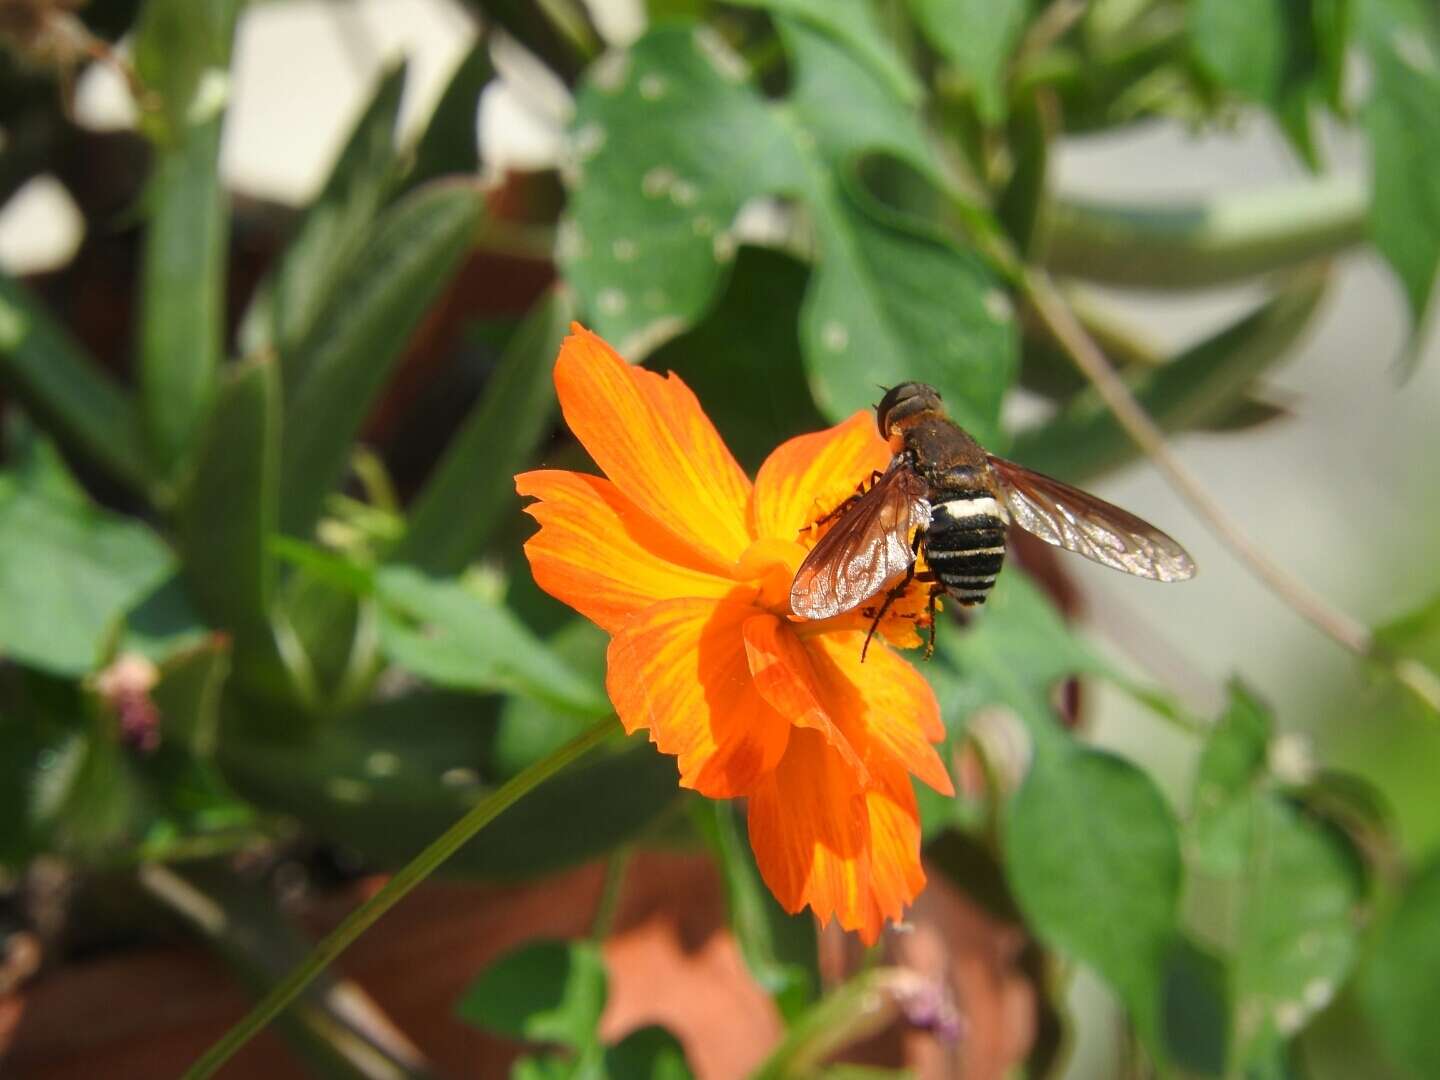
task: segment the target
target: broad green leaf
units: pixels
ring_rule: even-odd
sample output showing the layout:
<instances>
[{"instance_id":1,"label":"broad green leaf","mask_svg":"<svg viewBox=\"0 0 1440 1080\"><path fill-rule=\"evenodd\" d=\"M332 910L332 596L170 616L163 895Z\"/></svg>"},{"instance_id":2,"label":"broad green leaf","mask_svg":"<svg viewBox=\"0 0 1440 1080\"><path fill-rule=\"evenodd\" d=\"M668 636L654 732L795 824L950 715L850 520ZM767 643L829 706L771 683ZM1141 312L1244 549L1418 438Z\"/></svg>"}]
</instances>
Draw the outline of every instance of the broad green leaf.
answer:
<instances>
[{"instance_id":1,"label":"broad green leaf","mask_svg":"<svg viewBox=\"0 0 1440 1080\"><path fill-rule=\"evenodd\" d=\"M36 419L65 444L76 448L91 462L133 488L144 490L148 479L148 465L136 407L128 395L41 306L28 290L0 271L0 377Z\"/></svg>"},{"instance_id":2,"label":"broad green leaf","mask_svg":"<svg viewBox=\"0 0 1440 1080\"><path fill-rule=\"evenodd\" d=\"M1424 0L1359 0L1361 36L1370 60L1374 84L1362 118L1370 136L1374 195L1369 227L1376 246L1398 276L1414 323L1418 325L1431 305L1440 257L1440 190L1434 182L1434 163L1440 160L1440 18Z\"/></svg>"},{"instance_id":3,"label":"broad green leaf","mask_svg":"<svg viewBox=\"0 0 1440 1080\"><path fill-rule=\"evenodd\" d=\"M351 263L366 240L371 225L398 178L401 163L395 145L395 130L406 79L406 69L403 63L383 74L335 161L323 188L306 210L297 231L269 276L260 283L242 320L239 333L242 351L247 355L272 347L279 355L286 388L292 388L304 377L301 361L314 356L296 352L328 304L335 301L335 290L351 269Z\"/></svg>"},{"instance_id":4,"label":"broad green leaf","mask_svg":"<svg viewBox=\"0 0 1440 1080\"><path fill-rule=\"evenodd\" d=\"M1131 1012L1141 1032L1153 1038L1158 1026L1157 1004L1166 951L1175 932L1182 873L1178 829L1172 812L1149 776L1119 757L1075 745L1039 743L1029 774L1006 810L1004 828L1007 873L1017 901L1040 939L1092 966L1112 985Z\"/></svg>"},{"instance_id":5,"label":"broad green leaf","mask_svg":"<svg viewBox=\"0 0 1440 1080\"><path fill-rule=\"evenodd\" d=\"M1355 248L1364 241L1371 209L1366 184L1352 176L1337 175L1195 202L1146 206L1063 199L1050 206L1046 219L1044 263L1056 273L1108 284L1148 289L1186 289L1225 284L1297 266Z\"/></svg>"},{"instance_id":6,"label":"broad green leaf","mask_svg":"<svg viewBox=\"0 0 1440 1080\"><path fill-rule=\"evenodd\" d=\"M1050 143L1056 134L1052 108L1037 94L1031 94L1019 103L1007 126L1007 135L1014 159L1012 170L996 201L996 214L1021 255L1039 258L1042 220L1047 208Z\"/></svg>"},{"instance_id":7,"label":"broad green leaf","mask_svg":"<svg viewBox=\"0 0 1440 1080\"><path fill-rule=\"evenodd\" d=\"M888 91L905 103L913 105L919 101L923 91L917 79L898 52L877 17L874 5L867 0L736 0L740 5L764 8L808 25L841 43L883 83Z\"/></svg>"},{"instance_id":8,"label":"broad green leaf","mask_svg":"<svg viewBox=\"0 0 1440 1080\"><path fill-rule=\"evenodd\" d=\"M274 567L266 542L276 523L280 408L276 359L264 356L237 365L230 373L211 417L194 472L181 498L177 527L187 591L210 624L236 634L238 648L263 647L270 639L270 611L274 588Z\"/></svg>"},{"instance_id":9,"label":"broad green leaf","mask_svg":"<svg viewBox=\"0 0 1440 1080\"><path fill-rule=\"evenodd\" d=\"M1204 747L1196 781L1194 816L1188 849L1196 879L1191 906L1196 933L1224 956L1231 972L1231 993L1235 1010L1234 1053L1246 1067L1273 1057L1279 1046L1334 997L1354 960L1358 944L1357 906L1362 898L1362 878L1356 853L1339 831L1307 815L1278 793L1266 767L1272 729L1265 706L1238 685L1232 686L1230 707Z\"/></svg>"},{"instance_id":10,"label":"broad green leaf","mask_svg":"<svg viewBox=\"0 0 1440 1080\"><path fill-rule=\"evenodd\" d=\"M1229 1051L1230 1005L1228 971L1220 959L1187 939L1177 938L1167 950L1162 966L1160 993L1160 1038L1167 1060L1179 1067L1204 1076L1219 1076L1224 1073Z\"/></svg>"},{"instance_id":11,"label":"broad green leaf","mask_svg":"<svg viewBox=\"0 0 1440 1080\"><path fill-rule=\"evenodd\" d=\"M753 475L768 454L785 438L827 426L814 403L805 376L798 329L801 307L809 279L808 268L788 255L771 249L741 246L724 294L704 321L651 354L646 363L656 371L674 371L694 391L737 459Z\"/></svg>"},{"instance_id":12,"label":"broad green leaf","mask_svg":"<svg viewBox=\"0 0 1440 1080\"><path fill-rule=\"evenodd\" d=\"M481 37L457 65L416 146L413 162L405 178L406 186L412 186L458 173L479 174L482 164L482 150L478 142L478 104L482 93L494 74L489 41Z\"/></svg>"},{"instance_id":13,"label":"broad green leaf","mask_svg":"<svg viewBox=\"0 0 1440 1080\"><path fill-rule=\"evenodd\" d=\"M556 412L553 378L554 360L573 313L568 291L554 288L543 297L511 337L479 403L474 408L410 508L406 534L391 558L433 573L456 573L481 553L515 500L514 476L529 461L538 442L549 430Z\"/></svg>"},{"instance_id":14,"label":"broad green leaf","mask_svg":"<svg viewBox=\"0 0 1440 1080\"><path fill-rule=\"evenodd\" d=\"M304 373L285 409L280 524L286 534L304 537L312 528L325 498L343 474L353 439L375 394L379 390L419 320L440 293L467 250L484 208L479 191L469 182L427 185L412 192L379 217L364 245L335 286L311 333L296 350L297 369Z\"/></svg>"},{"instance_id":15,"label":"broad green leaf","mask_svg":"<svg viewBox=\"0 0 1440 1080\"><path fill-rule=\"evenodd\" d=\"M704 800L694 803L694 820L716 855L726 885L730 925L750 974L772 998L787 1021L793 1021L813 1003L819 990L818 942L814 920L808 913L793 916L784 911L761 878L735 805L729 802Z\"/></svg>"},{"instance_id":16,"label":"broad green leaf","mask_svg":"<svg viewBox=\"0 0 1440 1080\"><path fill-rule=\"evenodd\" d=\"M1003 120L1007 109L1005 89L1006 66L1013 51L1019 42L1029 11L1029 0L910 0L909 6L918 24L937 51L962 75L974 95L977 112L986 125L994 125Z\"/></svg>"},{"instance_id":17,"label":"broad green leaf","mask_svg":"<svg viewBox=\"0 0 1440 1080\"><path fill-rule=\"evenodd\" d=\"M598 944L587 941L547 941L524 946L499 958L468 987L456 1005L456 1013L468 1023L515 1039L556 1044L581 1049L597 1041L596 1028L607 997L607 979L604 962Z\"/></svg>"},{"instance_id":18,"label":"broad green leaf","mask_svg":"<svg viewBox=\"0 0 1440 1080\"><path fill-rule=\"evenodd\" d=\"M376 576L376 594L381 604L380 627L381 650L391 661L440 686L482 692L520 692L587 715L604 715L611 707L600 687L574 673L502 605L482 599L459 582L433 579L405 566L381 569Z\"/></svg>"},{"instance_id":19,"label":"broad green leaf","mask_svg":"<svg viewBox=\"0 0 1440 1080\"><path fill-rule=\"evenodd\" d=\"M881 152L900 158L932 183L943 183L917 116L838 40L782 15L775 18L793 59L794 91L779 103L765 100L740 60L707 30L672 26L653 29L617 61L599 64L577 99L571 198L560 259L597 329L626 353L639 352L693 324L714 301L734 256L733 223L743 203L766 194L799 195L809 210L820 255L802 314L801 338L812 393L825 415L838 419L872 404L876 387L919 377L940 387L957 420L992 442L997 435L999 399L1014 367L1015 333L1006 298L977 259L915 219L904 218L880 205L861 185L855 170L864 156Z\"/></svg>"},{"instance_id":20,"label":"broad green leaf","mask_svg":"<svg viewBox=\"0 0 1440 1080\"><path fill-rule=\"evenodd\" d=\"M160 584L126 613L124 631L116 652L136 652L159 664L180 652L186 652L203 644L210 636L211 632L195 609L184 584L183 576L177 573Z\"/></svg>"},{"instance_id":21,"label":"broad green leaf","mask_svg":"<svg viewBox=\"0 0 1440 1080\"><path fill-rule=\"evenodd\" d=\"M580 734L591 721L571 708L540 699L516 694L508 696L500 707L489 760L490 774L499 779L507 779ZM573 618L558 631L547 638L545 644L551 655L590 686L601 686L604 682L609 635L584 618Z\"/></svg>"},{"instance_id":22,"label":"broad green leaf","mask_svg":"<svg viewBox=\"0 0 1440 1080\"><path fill-rule=\"evenodd\" d=\"M174 561L170 552L148 527L67 497L58 499L50 492L28 490L11 475L0 473L0 616L0 654L18 662L58 674L77 676L93 671L102 661L125 613L172 572Z\"/></svg>"},{"instance_id":23,"label":"broad green leaf","mask_svg":"<svg viewBox=\"0 0 1440 1080\"><path fill-rule=\"evenodd\" d=\"M224 699L219 757L228 782L258 806L295 815L316 833L353 848L380 866L401 866L487 793L496 702L473 696L422 691L370 705L317 728L302 715L283 713L267 702L252 702L232 692ZM680 796L675 763L639 738L616 742L614 752L591 755L518 802L468 843L446 867L446 872L500 880L528 879L598 856L633 838Z\"/></svg>"},{"instance_id":24,"label":"broad green leaf","mask_svg":"<svg viewBox=\"0 0 1440 1080\"><path fill-rule=\"evenodd\" d=\"M604 1075L611 1080L689 1080L693 1077L683 1047L673 1034L662 1027L652 1025L631 1031L618 1043L605 1049L603 1060Z\"/></svg>"},{"instance_id":25,"label":"broad green leaf","mask_svg":"<svg viewBox=\"0 0 1440 1080\"><path fill-rule=\"evenodd\" d=\"M223 347L228 215L219 170L221 127L230 89L229 58L238 0L149 0L135 29L136 73L160 97L161 107L146 118L157 151L146 197L148 214L140 295L139 367L144 435L155 470L169 481L177 477L188 460L213 400Z\"/></svg>"},{"instance_id":26,"label":"broad green leaf","mask_svg":"<svg viewBox=\"0 0 1440 1080\"><path fill-rule=\"evenodd\" d=\"M1440 859L1433 859L1414 873L1394 907L1386 912L1375 928L1375 943L1360 976L1360 997L1370 1022L1396 1062L1405 1066L1416 1079L1440 1075L1440 1028L1434 1021L1434 1002L1440 999L1440 924L1435 915L1440 909Z\"/></svg>"},{"instance_id":27,"label":"broad green leaf","mask_svg":"<svg viewBox=\"0 0 1440 1080\"><path fill-rule=\"evenodd\" d=\"M946 722L953 733L961 729L965 718L984 705L1001 704L1016 710L1036 734L1051 728L1048 695L1055 683L1068 676L1083 673L1106 675L1112 670L1088 645L1068 628L1045 595L1027 576L1012 567L1001 575L984 609L969 627L962 629L945 622L939 629L937 647L955 673L935 680Z\"/></svg>"},{"instance_id":28,"label":"broad green leaf","mask_svg":"<svg viewBox=\"0 0 1440 1080\"><path fill-rule=\"evenodd\" d=\"M1169 432L1198 427L1242 401L1256 377L1284 358L1309 325L1324 293L1325 276L1303 275L1277 296L1218 333L1188 348L1164 364L1131 377L1131 391L1156 423ZM1012 445L1011 456L1034 469L1079 484L1135 459L1140 451L1093 388L1075 395L1057 415L1035 428L1022 432Z\"/></svg>"}]
</instances>

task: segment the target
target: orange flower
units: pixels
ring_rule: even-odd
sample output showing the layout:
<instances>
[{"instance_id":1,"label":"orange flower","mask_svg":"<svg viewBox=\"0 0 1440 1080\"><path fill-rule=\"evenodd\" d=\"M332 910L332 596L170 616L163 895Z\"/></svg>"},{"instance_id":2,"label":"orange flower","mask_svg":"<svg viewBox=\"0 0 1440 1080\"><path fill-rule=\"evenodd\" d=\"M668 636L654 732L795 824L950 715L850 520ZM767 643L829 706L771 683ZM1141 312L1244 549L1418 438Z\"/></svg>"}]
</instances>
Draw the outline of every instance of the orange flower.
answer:
<instances>
[{"instance_id":1,"label":"orange flower","mask_svg":"<svg viewBox=\"0 0 1440 1080\"><path fill-rule=\"evenodd\" d=\"M897 920L926 880L919 862L920 830L911 774L943 793L953 793L949 775L931 744L944 737L936 700L926 681L878 639L917 645L918 594L898 600L861 664L867 617L858 612L821 622L800 621L788 611L789 584L816 535L809 526L890 460L890 451L864 411L828 430L791 439L770 455L752 485L682 381L630 366L595 334L575 324L560 351L554 378L565 420L606 477L543 469L517 476L518 492L541 500L526 508L542 527L525 546L537 584L610 632L606 687L627 732L645 729L660 751L677 757L681 785L713 798L747 797L750 840L764 881L788 911L810 906L823 924L831 918L873 943L886 919Z\"/></svg>"}]
</instances>

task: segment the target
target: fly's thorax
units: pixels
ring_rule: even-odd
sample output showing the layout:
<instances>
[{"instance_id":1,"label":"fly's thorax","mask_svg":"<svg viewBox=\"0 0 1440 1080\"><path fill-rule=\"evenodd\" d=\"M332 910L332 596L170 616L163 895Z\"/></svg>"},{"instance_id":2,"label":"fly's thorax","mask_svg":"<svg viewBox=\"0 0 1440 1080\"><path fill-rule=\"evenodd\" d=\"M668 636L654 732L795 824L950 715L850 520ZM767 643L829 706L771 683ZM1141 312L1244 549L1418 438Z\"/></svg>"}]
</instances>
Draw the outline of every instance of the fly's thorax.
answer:
<instances>
[{"instance_id":1,"label":"fly's thorax","mask_svg":"<svg viewBox=\"0 0 1440 1080\"><path fill-rule=\"evenodd\" d=\"M976 605L985 601L1003 564L1006 547L1005 538L1009 515L987 467L966 465L948 470L931 489L931 519L925 533L924 550L926 561L947 592L964 605Z\"/></svg>"}]
</instances>

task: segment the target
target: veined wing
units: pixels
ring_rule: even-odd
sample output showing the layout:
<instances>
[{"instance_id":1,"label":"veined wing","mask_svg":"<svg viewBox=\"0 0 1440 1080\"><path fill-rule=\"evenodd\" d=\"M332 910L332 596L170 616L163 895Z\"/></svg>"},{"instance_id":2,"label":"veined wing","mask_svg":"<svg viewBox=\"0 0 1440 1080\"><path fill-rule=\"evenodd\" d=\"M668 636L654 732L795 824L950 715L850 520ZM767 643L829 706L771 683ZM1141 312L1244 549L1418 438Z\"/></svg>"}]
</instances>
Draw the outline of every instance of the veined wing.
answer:
<instances>
[{"instance_id":1,"label":"veined wing","mask_svg":"<svg viewBox=\"0 0 1440 1080\"><path fill-rule=\"evenodd\" d=\"M846 511L810 552L795 575L790 597L793 613L807 619L824 619L853 609L878 593L890 579L907 570L916 557L910 541L915 528L924 528L930 521L927 483L898 456L883 476Z\"/></svg>"},{"instance_id":2,"label":"veined wing","mask_svg":"<svg viewBox=\"0 0 1440 1080\"><path fill-rule=\"evenodd\" d=\"M1012 520L1038 538L1123 572L1163 582L1190 579L1196 571L1192 559L1178 542L1142 519L1095 496L1001 458L990 456L988 460L998 479Z\"/></svg>"}]
</instances>

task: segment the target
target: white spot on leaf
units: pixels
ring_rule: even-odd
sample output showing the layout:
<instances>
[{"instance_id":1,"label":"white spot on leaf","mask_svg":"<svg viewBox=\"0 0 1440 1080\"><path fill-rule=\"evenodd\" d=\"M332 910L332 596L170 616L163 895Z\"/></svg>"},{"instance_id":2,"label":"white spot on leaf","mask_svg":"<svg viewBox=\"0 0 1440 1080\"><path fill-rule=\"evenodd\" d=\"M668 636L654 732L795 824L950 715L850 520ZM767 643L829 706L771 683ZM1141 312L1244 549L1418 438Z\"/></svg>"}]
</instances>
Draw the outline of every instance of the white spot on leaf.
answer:
<instances>
[{"instance_id":1,"label":"white spot on leaf","mask_svg":"<svg viewBox=\"0 0 1440 1080\"><path fill-rule=\"evenodd\" d=\"M443 772L440 778L442 783L450 787L468 787L476 785L480 782L480 778L475 769L466 767L454 767Z\"/></svg>"},{"instance_id":2,"label":"white spot on leaf","mask_svg":"<svg viewBox=\"0 0 1440 1080\"><path fill-rule=\"evenodd\" d=\"M828 321L821 329L821 341L825 348L831 351L838 352L843 351L849 344L849 333L846 327L836 321Z\"/></svg>"},{"instance_id":3,"label":"white spot on leaf","mask_svg":"<svg viewBox=\"0 0 1440 1080\"><path fill-rule=\"evenodd\" d=\"M1397 57L1411 68L1423 75L1432 75L1437 73L1437 62L1429 44L1421 34L1411 27L1396 27L1391 36L1391 45Z\"/></svg>"},{"instance_id":4,"label":"white spot on leaf","mask_svg":"<svg viewBox=\"0 0 1440 1080\"><path fill-rule=\"evenodd\" d=\"M692 221L692 230L696 236L703 237L713 234L715 226L713 220L705 215L698 215Z\"/></svg>"},{"instance_id":5,"label":"white spot on leaf","mask_svg":"<svg viewBox=\"0 0 1440 1080\"><path fill-rule=\"evenodd\" d=\"M661 75L654 73L649 73L641 77L638 88L641 97L649 101L656 101L664 97L668 90L668 81Z\"/></svg>"},{"instance_id":6,"label":"white spot on leaf","mask_svg":"<svg viewBox=\"0 0 1440 1080\"><path fill-rule=\"evenodd\" d=\"M590 252L582 231L577 222L572 218L567 217L561 220L556 231L555 255L559 262L573 262L586 257Z\"/></svg>"},{"instance_id":7,"label":"white spot on leaf","mask_svg":"<svg viewBox=\"0 0 1440 1080\"><path fill-rule=\"evenodd\" d=\"M745 62L721 37L708 27L701 25L694 30L693 38L696 49L726 81L741 82L749 77L749 69Z\"/></svg>"},{"instance_id":8,"label":"white spot on leaf","mask_svg":"<svg viewBox=\"0 0 1440 1080\"><path fill-rule=\"evenodd\" d=\"M337 802L358 803L366 801L370 798L370 787L362 781L343 777L333 777L325 785L327 794Z\"/></svg>"},{"instance_id":9,"label":"white spot on leaf","mask_svg":"<svg viewBox=\"0 0 1440 1080\"><path fill-rule=\"evenodd\" d=\"M1010 298L1000 289L988 289L984 295L983 304L987 312L995 322L1007 323L1013 319L1014 313L1014 308Z\"/></svg>"},{"instance_id":10,"label":"white spot on leaf","mask_svg":"<svg viewBox=\"0 0 1440 1080\"><path fill-rule=\"evenodd\" d=\"M718 262L728 262L734 258L737 248L737 242L733 234L727 231L717 232L712 241L712 248L714 256Z\"/></svg>"},{"instance_id":11,"label":"white spot on leaf","mask_svg":"<svg viewBox=\"0 0 1440 1080\"><path fill-rule=\"evenodd\" d=\"M606 131L603 126L595 122L591 122L582 126L573 133L571 145L574 153L579 160L586 160L594 156L603 146L606 140Z\"/></svg>"},{"instance_id":12,"label":"white spot on leaf","mask_svg":"<svg viewBox=\"0 0 1440 1080\"><path fill-rule=\"evenodd\" d=\"M671 187L677 181L677 176L674 170L667 166L656 166L646 172L642 178L642 193L651 198L660 198L669 192Z\"/></svg>"},{"instance_id":13,"label":"white spot on leaf","mask_svg":"<svg viewBox=\"0 0 1440 1080\"><path fill-rule=\"evenodd\" d=\"M597 306L600 312L609 315L617 315L623 313L628 306L628 299L624 292L614 287L601 290L596 299Z\"/></svg>"},{"instance_id":14,"label":"white spot on leaf","mask_svg":"<svg viewBox=\"0 0 1440 1080\"><path fill-rule=\"evenodd\" d=\"M676 180L672 186L670 193L672 201L678 206L685 207L692 206L698 201L699 191L695 184L684 180Z\"/></svg>"},{"instance_id":15,"label":"white spot on leaf","mask_svg":"<svg viewBox=\"0 0 1440 1080\"><path fill-rule=\"evenodd\" d=\"M632 240L623 238L612 241L612 254L617 262L632 262L638 257L638 245Z\"/></svg>"},{"instance_id":16,"label":"white spot on leaf","mask_svg":"<svg viewBox=\"0 0 1440 1080\"><path fill-rule=\"evenodd\" d=\"M366 771L373 776L380 777L392 776L399 771L402 763L398 755L389 751L377 751L369 754L366 759Z\"/></svg>"},{"instance_id":17,"label":"white spot on leaf","mask_svg":"<svg viewBox=\"0 0 1440 1080\"><path fill-rule=\"evenodd\" d=\"M623 88L628 79L630 64L630 53L624 49L607 52L590 67L590 83L597 89L607 93L615 93Z\"/></svg>"}]
</instances>

